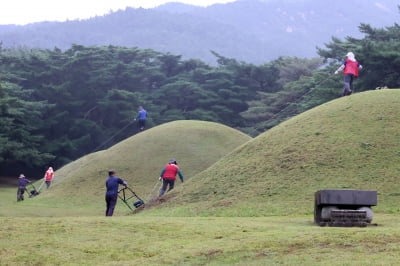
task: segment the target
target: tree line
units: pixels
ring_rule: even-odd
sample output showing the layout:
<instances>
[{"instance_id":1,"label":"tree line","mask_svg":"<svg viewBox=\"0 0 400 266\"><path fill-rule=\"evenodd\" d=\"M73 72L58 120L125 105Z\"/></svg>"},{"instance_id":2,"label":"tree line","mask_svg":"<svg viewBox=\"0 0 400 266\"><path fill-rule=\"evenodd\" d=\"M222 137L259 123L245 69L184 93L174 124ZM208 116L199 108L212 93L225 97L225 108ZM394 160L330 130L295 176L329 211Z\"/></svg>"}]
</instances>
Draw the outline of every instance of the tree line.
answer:
<instances>
[{"instance_id":1,"label":"tree line","mask_svg":"<svg viewBox=\"0 0 400 266\"><path fill-rule=\"evenodd\" d=\"M0 175L15 174L24 169L43 169L50 165L57 168L88 153L111 146L137 132L133 119L136 115L138 106L144 106L149 112L148 126L152 127L169 121L192 119L218 122L240 130L252 136L256 136L286 119L338 97L342 86L341 76L332 74L348 51L352 51L364 67L359 78L355 84L357 92L373 89L378 86L399 87L400 31L398 24L384 28L373 28L365 23L358 28L366 36L361 39L349 37L344 40L335 38L324 48L317 48L320 58L306 59L291 57L281 57L261 65L249 64L212 52L217 59L218 66L211 66L197 59L184 60L181 56L144 49L115 46L84 46L76 44L64 51L57 48L49 49L0 48Z\"/></svg>"}]
</instances>

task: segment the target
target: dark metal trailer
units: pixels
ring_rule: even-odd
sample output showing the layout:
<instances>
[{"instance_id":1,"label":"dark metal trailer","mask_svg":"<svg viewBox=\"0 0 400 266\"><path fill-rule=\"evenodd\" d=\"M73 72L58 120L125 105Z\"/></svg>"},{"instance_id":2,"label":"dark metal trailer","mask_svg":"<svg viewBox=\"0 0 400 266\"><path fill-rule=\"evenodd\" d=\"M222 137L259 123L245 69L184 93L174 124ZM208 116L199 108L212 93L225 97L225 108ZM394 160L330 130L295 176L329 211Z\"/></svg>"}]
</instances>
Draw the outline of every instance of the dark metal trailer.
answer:
<instances>
[{"instance_id":1,"label":"dark metal trailer","mask_svg":"<svg viewBox=\"0 0 400 266\"><path fill-rule=\"evenodd\" d=\"M325 190L320 190L315 193L314 216L314 223L321 226L329 225L327 226L366 226L372 222L373 214L371 207L377 205L377 191L369 190L351 190L329 189L323 189Z\"/></svg>"}]
</instances>

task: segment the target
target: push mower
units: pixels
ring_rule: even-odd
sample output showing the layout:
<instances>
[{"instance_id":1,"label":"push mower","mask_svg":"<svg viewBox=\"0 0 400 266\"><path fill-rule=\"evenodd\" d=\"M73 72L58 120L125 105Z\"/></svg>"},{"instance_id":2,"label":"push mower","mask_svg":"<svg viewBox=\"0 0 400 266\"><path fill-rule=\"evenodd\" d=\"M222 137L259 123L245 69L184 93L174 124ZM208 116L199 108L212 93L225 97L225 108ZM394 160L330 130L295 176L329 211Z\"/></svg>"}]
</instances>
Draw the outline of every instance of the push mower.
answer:
<instances>
[{"instance_id":1,"label":"push mower","mask_svg":"<svg viewBox=\"0 0 400 266\"><path fill-rule=\"evenodd\" d=\"M27 187L26 191L27 191L29 195L29 199L30 198L34 197L40 194L40 190L36 190L35 185L34 187L33 183L28 183L28 185L30 188L29 190Z\"/></svg>"},{"instance_id":2,"label":"push mower","mask_svg":"<svg viewBox=\"0 0 400 266\"><path fill-rule=\"evenodd\" d=\"M136 208L138 208L144 205L145 204L143 200L138 196L137 195L132 189L127 186L118 191L118 197L127 205L130 210L134 211L134 210L131 206L131 205L135 207Z\"/></svg>"}]
</instances>

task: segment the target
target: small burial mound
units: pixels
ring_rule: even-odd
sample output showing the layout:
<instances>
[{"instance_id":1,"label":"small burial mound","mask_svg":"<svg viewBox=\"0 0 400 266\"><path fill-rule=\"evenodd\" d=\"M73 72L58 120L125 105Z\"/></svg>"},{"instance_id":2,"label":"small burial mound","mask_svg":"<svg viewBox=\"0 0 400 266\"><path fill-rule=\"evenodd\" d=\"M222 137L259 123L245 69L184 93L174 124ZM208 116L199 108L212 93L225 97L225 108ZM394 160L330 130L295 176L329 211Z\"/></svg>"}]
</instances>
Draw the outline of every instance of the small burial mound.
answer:
<instances>
[{"instance_id":1,"label":"small burial mound","mask_svg":"<svg viewBox=\"0 0 400 266\"><path fill-rule=\"evenodd\" d=\"M187 182L193 176L204 170L239 146L252 139L248 136L239 131L217 123L201 121L189 121L185 120L167 123L147 130L131 137L119 143L108 149L87 155L67 165L56 171L55 180L49 190L45 190L30 203L34 205L45 201L47 206L50 201L52 206L73 209L87 209L87 214L103 214L105 206L104 200L105 182L109 168L115 170L117 175L126 180L131 188L142 198L146 201L155 196L160 183L158 179L161 170L171 158L176 158ZM127 211L127 208L120 207L115 211ZM181 186L177 181L177 187Z\"/></svg>"}]
</instances>

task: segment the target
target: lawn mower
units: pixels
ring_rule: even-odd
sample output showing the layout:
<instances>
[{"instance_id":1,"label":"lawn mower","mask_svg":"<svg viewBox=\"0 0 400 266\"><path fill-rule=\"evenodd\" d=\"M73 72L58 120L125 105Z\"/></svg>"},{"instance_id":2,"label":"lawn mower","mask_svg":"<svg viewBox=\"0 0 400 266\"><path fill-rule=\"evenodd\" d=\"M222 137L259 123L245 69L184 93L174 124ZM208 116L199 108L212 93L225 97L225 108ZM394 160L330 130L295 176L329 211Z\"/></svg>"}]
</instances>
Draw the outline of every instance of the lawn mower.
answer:
<instances>
[{"instance_id":1,"label":"lawn mower","mask_svg":"<svg viewBox=\"0 0 400 266\"><path fill-rule=\"evenodd\" d=\"M118 197L127 205L130 210L134 211L134 210L131 206L131 205L135 207L136 208L138 208L144 205L145 204L143 200L138 196L137 195L132 189L127 186L125 186L125 187L119 190L118 193Z\"/></svg>"},{"instance_id":2,"label":"lawn mower","mask_svg":"<svg viewBox=\"0 0 400 266\"><path fill-rule=\"evenodd\" d=\"M28 183L27 186L31 187L28 189L27 187L26 189L27 193L28 191L29 197L30 198L34 197L40 194L40 190L37 190L33 184L34 183Z\"/></svg>"}]
</instances>

